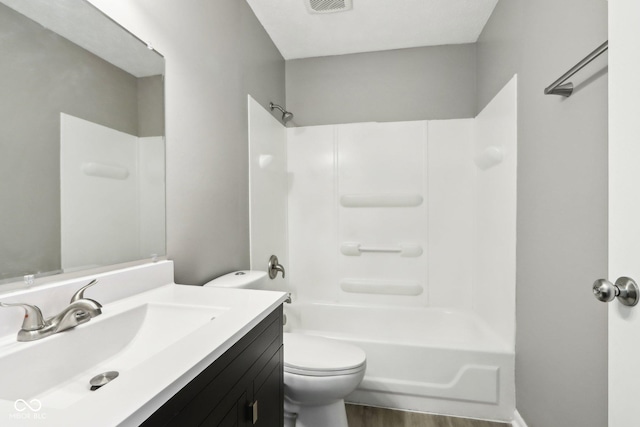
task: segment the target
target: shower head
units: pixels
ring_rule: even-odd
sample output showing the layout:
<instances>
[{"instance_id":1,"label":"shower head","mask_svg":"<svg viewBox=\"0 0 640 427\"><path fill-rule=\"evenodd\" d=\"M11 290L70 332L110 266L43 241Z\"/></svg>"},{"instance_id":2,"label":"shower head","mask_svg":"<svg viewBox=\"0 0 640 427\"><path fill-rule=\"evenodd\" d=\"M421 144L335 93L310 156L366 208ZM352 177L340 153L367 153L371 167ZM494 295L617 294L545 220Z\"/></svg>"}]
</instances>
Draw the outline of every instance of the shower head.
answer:
<instances>
[{"instance_id":1,"label":"shower head","mask_svg":"<svg viewBox=\"0 0 640 427\"><path fill-rule=\"evenodd\" d=\"M290 121L294 116L292 113L285 110L280 106L271 102L269 106L272 112L275 109L281 110L282 114L282 119L281 117L282 122L286 124L286 122Z\"/></svg>"},{"instance_id":2,"label":"shower head","mask_svg":"<svg viewBox=\"0 0 640 427\"><path fill-rule=\"evenodd\" d=\"M282 118L283 123L285 123L293 119L294 115L290 112L284 112Z\"/></svg>"}]
</instances>

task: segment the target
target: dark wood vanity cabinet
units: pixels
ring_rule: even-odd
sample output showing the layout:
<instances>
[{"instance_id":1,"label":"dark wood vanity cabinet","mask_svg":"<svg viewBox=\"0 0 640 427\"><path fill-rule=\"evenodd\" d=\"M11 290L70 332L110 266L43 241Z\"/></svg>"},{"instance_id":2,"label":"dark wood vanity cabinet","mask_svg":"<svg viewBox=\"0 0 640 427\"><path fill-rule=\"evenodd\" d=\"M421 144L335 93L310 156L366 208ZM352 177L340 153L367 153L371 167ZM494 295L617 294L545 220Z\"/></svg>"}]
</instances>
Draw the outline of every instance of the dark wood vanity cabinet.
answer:
<instances>
[{"instance_id":1,"label":"dark wood vanity cabinet","mask_svg":"<svg viewBox=\"0 0 640 427\"><path fill-rule=\"evenodd\" d=\"M282 314L281 306L249 332L145 421L142 425L146 427L167 426L183 427L192 426L236 426L279 427L283 425L284 417L283 351Z\"/></svg>"}]
</instances>

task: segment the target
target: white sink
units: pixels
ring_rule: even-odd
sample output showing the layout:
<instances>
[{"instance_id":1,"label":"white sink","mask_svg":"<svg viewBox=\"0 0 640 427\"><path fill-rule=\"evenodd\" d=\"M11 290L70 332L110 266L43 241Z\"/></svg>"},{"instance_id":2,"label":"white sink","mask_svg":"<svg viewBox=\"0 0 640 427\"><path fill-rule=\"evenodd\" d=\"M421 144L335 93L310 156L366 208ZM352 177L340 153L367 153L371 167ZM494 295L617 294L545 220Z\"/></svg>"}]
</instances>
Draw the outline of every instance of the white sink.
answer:
<instances>
[{"instance_id":1,"label":"white sink","mask_svg":"<svg viewBox=\"0 0 640 427\"><path fill-rule=\"evenodd\" d=\"M96 300L105 302L101 315L80 326L43 339L27 343L16 341L16 330L0 338L0 413L8 417L0 416L0 426L22 426L27 420L47 422L41 425L63 425L67 427L91 427L137 426L198 375L285 300L286 293L167 284L108 302L94 289ZM98 390L90 391L90 378L108 371L119 371L119 376ZM122 283L138 282L137 269L123 270ZM112 284L113 291L104 286L106 296L124 292L126 287ZM74 282L73 289L90 278L86 277ZM34 298L24 296L21 301L34 302ZM45 315L53 314L44 306Z\"/></svg>"},{"instance_id":2,"label":"white sink","mask_svg":"<svg viewBox=\"0 0 640 427\"><path fill-rule=\"evenodd\" d=\"M28 402L36 399L40 402L46 402L46 407L61 408L70 406L89 394L102 392L100 390L90 391L89 380L96 375L108 371L118 371L120 376L113 381L122 381L131 370L179 340L212 321L226 311L227 308L165 303L148 303L125 309L111 312L109 305L103 309L103 314L76 328L30 343L13 343L0 347L0 399L12 402L22 399Z\"/></svg>"}]
</instances>

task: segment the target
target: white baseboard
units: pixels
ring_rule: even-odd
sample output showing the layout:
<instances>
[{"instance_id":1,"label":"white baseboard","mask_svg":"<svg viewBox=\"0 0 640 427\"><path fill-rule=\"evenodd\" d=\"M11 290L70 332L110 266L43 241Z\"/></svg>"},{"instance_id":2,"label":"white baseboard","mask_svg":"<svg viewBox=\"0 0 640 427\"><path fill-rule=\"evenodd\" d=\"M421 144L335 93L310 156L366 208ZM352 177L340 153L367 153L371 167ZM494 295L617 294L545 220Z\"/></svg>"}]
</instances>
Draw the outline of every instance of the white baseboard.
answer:
<instances>
[{"instance_id":1,"label":"white baseboard","mask_svg":"<svg viewBox=\"0 0 640 427\"><path fill-rule=\"evenodd\" d=\"M514 414L514 418L512 422L512 427L527 427L527 425L517 410L515 410Z\"/></svg>"}]
</instances>

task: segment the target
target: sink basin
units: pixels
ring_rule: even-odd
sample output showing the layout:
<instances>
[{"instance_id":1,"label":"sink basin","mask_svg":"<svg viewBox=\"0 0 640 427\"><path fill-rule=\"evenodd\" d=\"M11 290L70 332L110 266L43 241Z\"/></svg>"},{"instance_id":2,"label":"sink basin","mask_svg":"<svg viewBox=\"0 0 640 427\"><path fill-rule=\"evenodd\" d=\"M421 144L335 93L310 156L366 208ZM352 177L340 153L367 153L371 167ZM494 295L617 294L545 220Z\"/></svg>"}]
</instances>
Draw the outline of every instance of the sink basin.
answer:
<instances>
[{"instance_id":1,"label":"sink basin","mask_svg":"<svg viewBox=\"0 0 640 427\"><path fill-rule=\"evenodd\" d=\"M13 403L18 399L29 401L36 399L46 403L47 408L64 408L93 393L100 393L102 389L90 391L89 380L96 375L108 371L118 371L120 375L114 382L120 381L127 376L127 372L161 352L165 348L209 323L225 312L228 308L166 303L147 303L110 312L110 307L104 307L103 314L76 328L30 343L12 342L0 347L0 399Z\"/></svg>"},{"instance_id":2,"label":"sink basin","mask_svg":"<svg viewBox=\"0 0 640 427\"><path fill-rule=\"evenodd\" d=\"M120 427L138 426L222 355L247 333L282 304L288 295L282 292L178 285L172 283L173 271L171 262L159 262L70 280L54 286L12 296L14 300L39 303L47 315L64 307L73 291L94 278L100 279L103 286L88 296L104 303L101 315L75 328L32 342L16 342L16 334L19 323L15 311L3 311L5 321L11 321L10 327L0 325L0 385L0 412L7 416L0 418L1 426L22 426L29 423L70 427ZM118 371L118 376L97 390L91 391L90 379L110 371Z\"/></svg>"}]
</instances>

